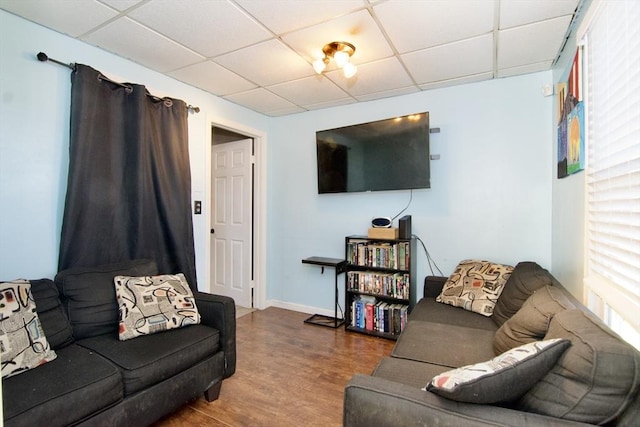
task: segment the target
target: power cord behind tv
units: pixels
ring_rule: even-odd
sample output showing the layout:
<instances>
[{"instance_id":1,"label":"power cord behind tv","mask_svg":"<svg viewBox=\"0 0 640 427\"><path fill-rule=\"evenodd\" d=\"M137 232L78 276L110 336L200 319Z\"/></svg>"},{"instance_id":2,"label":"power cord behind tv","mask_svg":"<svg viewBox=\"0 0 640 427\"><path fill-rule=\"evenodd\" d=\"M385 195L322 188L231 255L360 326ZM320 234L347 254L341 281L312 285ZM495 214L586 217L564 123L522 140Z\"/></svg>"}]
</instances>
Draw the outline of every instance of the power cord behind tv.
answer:
<instances>
[{"instance_id":1,"label":"power cord behind tv","mask_svg":"<svg viewBox=\"0 0 640 427\"><path fill-rule=\"evenodd\" d=\"M403 209L397 214L395 216L391 218L391 222L401 215L403 212L407 210L407 209L410 205L412 201L413 191L413 189L411 189L410 192L410 197L409 201L405 207L404 209Z\"/></svg>"}]
</instances>

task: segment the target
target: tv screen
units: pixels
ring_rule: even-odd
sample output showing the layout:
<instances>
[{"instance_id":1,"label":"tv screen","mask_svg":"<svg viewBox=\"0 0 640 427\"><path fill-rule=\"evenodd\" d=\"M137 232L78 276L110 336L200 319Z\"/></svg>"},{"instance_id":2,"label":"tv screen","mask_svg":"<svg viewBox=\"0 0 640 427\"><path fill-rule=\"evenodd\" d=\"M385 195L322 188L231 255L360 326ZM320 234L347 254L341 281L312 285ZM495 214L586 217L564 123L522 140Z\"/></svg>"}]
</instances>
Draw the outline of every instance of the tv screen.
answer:
<instances>
[{"instance_id":1,"label":"tv screen","mask_svg":"<svg viewBox=\"0 0 640 427\"><path fill-rule=\"evenodd\" d=\"M415 114L321 131L316 132L318 188L318 194L328 193L357 192L430 188L429 141L429 112Z\"/></svg>"}]
</instances>

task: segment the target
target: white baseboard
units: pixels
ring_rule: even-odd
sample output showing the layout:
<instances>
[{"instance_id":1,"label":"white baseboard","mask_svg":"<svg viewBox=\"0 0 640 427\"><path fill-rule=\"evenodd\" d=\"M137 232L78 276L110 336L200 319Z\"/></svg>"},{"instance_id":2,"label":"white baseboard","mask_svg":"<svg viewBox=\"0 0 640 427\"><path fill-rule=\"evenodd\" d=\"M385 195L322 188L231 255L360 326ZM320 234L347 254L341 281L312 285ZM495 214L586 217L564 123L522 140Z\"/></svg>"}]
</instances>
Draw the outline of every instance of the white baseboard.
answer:
<instances>
[{"instance_id":1,"label":"white baseboard","mask_svg":"<svg viewBox=\"0 0 640 427\"><path fill-rule=\"evenodd\" d=\"M334 310L315 307L298 304L276 300L266 300L266 307L271 307L271 306L298 312L312 314L319 314L332 317L334 316ZM338 311L338 317L342 316L341 315L340 311Z\"/></svg>"}]
</instances>

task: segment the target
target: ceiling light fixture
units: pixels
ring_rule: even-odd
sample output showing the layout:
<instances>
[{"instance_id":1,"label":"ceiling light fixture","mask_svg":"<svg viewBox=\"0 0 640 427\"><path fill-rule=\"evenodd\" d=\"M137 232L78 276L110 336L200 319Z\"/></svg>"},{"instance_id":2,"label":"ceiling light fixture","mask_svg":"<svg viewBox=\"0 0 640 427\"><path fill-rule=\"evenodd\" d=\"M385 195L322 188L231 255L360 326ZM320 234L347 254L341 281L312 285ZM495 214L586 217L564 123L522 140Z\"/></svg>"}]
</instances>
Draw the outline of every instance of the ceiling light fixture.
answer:
<instances>
[{"instance_id":1,"label":"ceiling light fixture","mask_svg":"<svg viewBox=\"0 0 640 427\"><path fill-rule=\"evenodd\" d=\"M317 74L321 74L326 68L330 61L330 58L333 58L337 66L342 69L345 76L347 78L353 77L357 71L357 67L350 62L350 57L355 53L355 48L353 44L346 42L332 42L325 45L323 48L324 57L313 62L313 67Z\"/></svg>"}]
</instances>

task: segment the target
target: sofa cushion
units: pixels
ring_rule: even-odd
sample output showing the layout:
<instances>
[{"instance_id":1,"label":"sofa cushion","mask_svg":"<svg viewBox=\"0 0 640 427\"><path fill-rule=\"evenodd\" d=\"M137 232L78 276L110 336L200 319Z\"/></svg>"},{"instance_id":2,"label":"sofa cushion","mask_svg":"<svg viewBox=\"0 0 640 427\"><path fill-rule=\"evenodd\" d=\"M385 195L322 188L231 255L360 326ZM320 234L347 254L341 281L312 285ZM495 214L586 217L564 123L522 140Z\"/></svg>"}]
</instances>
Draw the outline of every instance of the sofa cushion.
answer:
<instances>
[{"instance_id":1,"label":"sofa cushion","mask_svg":"<svg viewBox=\"0 0 640 427\"><path fill-rule=\"evenodd\" d=\"M486 362L466 366L442 373L434 377L427 385L425 389L447 398L462 402L485 404L506 403L521 397L553 367L558 359L570 344L570 340L552 339L550 340L533 342L512 349Z\"/></svg>"},{"instance_id":2,"label":"sofa cushion","mask_svg":"<svg viewBox=\"0 0 640 427\"><path fill-rule=\"evenodd\" d=\"M494 357L492 342L494 331L428 322L410 321L407 325L398 339L391 354L395 357L429 363L451 368L455 368L484 361Z\"/></svg>"},{"instance_id":3,"label":"sofa cushion","mask_svg":"<svg viewBox=\"0 0 640 427\"><path fill-rule=\"evenodd\" d=\"M435 376L450 369L444 366L393 357L385 357L380 360L371 376L383 378L417 388L422 388L426 382Z\"/></svg>"},{"instance_id":4,"label":"sofa cushion","mask_svg":"<svg viewBox=\"0 0 640 427\"><path fill-rule=\"evenodd\" d=\"M56 359L56 353L51 349L40 322L31 290L31 283L26 280L17 280L10 282L0 282L0 352L2 379L22 373Z\"/></svg>"},{"instance_id":5,"label":"sofa cushion","mask_svg":"<svg viewBox=\"0 0 640 427\"><path fill-rule=\"evenodd\" d=\"M548 332L545 339L558 338L570 339L572 345L560 358L552 370L526 394L518 401L517 406L523 410L565 419L595 424L604 424L613 420L621 414L640 390L640 353L616 335L593 314L574 309L559 312L551 320Z\"/></svg>"},{"instance_id":6,"label":"sofa cushion","mask_svg":"<svg viewBox=\"0 0 640 427\"><path fill-rule=\"evenodd\" d=\"M460 262L443 287L442 291L435 301L459 307L487 316L491 316L495 305L513 269L511 266L493 263L488 261L466 260Z\"/></svg>"},{"instance_id":7,"label":"sofa cushion","mask_svg":"<svg viewBox=\"0 0 640 427\"><path fill-rule=\"evenodd\" d=\"M535 291L525 302L519 311L510 318L499 328L494 337L493 344L495 353L500 354L508 350L524 344L540 340L546 335L551 318L560 311L575 307L563 293L559 288L547 285Z\"/></svg>"},{"instance_id":8,"label":"sofa cushion","mask_svg":"<svg viewBox=\"0 0 640 427\"><path fill-rule=\"evenodd\" d=\"M123 378L125 397L162 381L194 365L208 356L217 352L219 348L219 333L216 329L202 325L193 325L187 327L139 337L135 339L124 341L120 341L116 332L77 341L78 344L91 350L101 355L119 367Z\"/></svg>"},{"instance_id":9,"label":"sofa cushion","mask_svg":"<svg viewBox=\"0 0 640 427\"><path fill-rule=\"evenodd\" d=\"M119 317L113 279L117 275L138 276L154 275L158 273L155 261L145 260L135 260L94 267L82 267L65 270L58 273L55 278L55 283L63 297L63 303L66 303L67 314L73 330L74 339L80 339L117 331Z\"/></svg>"},{"instance_id":10,"label":"sofa cushion","mask_svg":"<svg viewBox=\"0 0 640 427\"><path fill-rule=\"evenodd\" d=\"M141 277L115 276L114 281L119 310L119 340L126 340L163 331L200 323L200 316L190 287L184 275L178 274L175 275L145 276Z\"/></svg>"},{"instance_id":11,"label":"sofa cushion","mask_svg":"<svg viewBox=\"0 0 640 427\"><path fill-rule=\"evenodd\" d=\"M534 262L520 262L516 266L504 287L503 291L494 308L492 318L497 326L501 326L505 321L516 313L521 307L529 296L536 290L547 285L557 285L558 283L548 271L544 269Z\"/></svg>"},{"instance_id":12,"label":"sofa cushion","mask_svg":"<svg viewBox=\"0 0 640 427\"><path fill-rule=\"evenodd\" d=\"M469 328L483 329L495 332L498 328L493 320L489 317L483 316L473 312L449 305L436 302L434 298L422 298L415 306L408 317L409 321L420 321L440 323L444 324L461 326Z\"/></svg>"},{"instance_id":13,"label":"sofa cushion","mask_svg":"<svg viewBox=\"0 0 640 427\"><path fill-rule=\"evenodd\" d=\"M36 304L36 308L43 330L52 349L56 350L72 343L73 341L72 330L63 308L58 290L53 281L49 279L41 279L39 280L31 280L31 290Z\"/></svg>"},{"instance_id":14,"label":"sofa cushion","mask_svg":"<svg viewBox=\"0 0 640 427\"><path fill-rule=\"evenodd\" d=\"M38 368L24 373L19 376L3 379L3 405L5 425L34 425L34 420L47 420L47 425L69 425L93 413L116 403L122 399L122 383L120 374L116 367L98 355L75 344L71 344L57 351L57 359Z\"/></svg>"}]
</instances>

